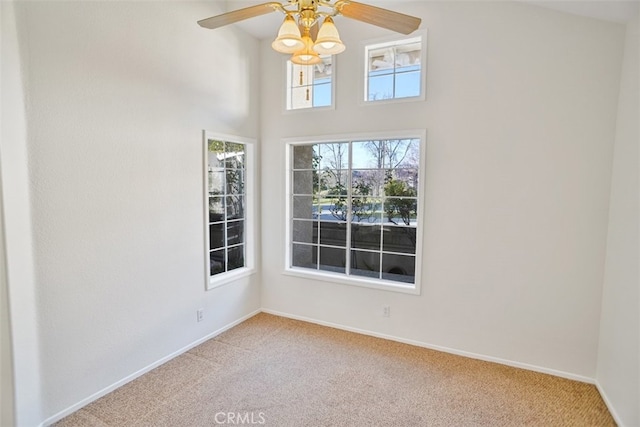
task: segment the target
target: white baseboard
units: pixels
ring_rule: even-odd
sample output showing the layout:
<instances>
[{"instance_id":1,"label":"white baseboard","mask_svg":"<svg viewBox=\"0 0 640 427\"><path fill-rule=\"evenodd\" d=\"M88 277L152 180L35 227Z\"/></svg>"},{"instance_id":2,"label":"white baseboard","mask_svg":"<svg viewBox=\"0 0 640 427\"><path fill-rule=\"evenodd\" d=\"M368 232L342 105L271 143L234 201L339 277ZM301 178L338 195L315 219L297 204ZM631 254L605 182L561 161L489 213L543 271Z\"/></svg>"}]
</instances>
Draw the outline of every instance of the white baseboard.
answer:
<instances>
[{"instance_id":1,"label":"white baseboard","mask_svg":"<svg viewBox=\"0 0 640 427\"><path fill-rule=\"evenodd\" d=\"M324 321L263 308L262 312L279 316L330 327L347 331L389 340L447 353L500 364L546 374L591 384L595 384L595 379L571 373L505 359L465 351L422 342L413 340L375 332Z\"/></svg>"},{"instance_id":2,"label":"white baseboard","mask_svg":"<svg viewBox=\"0 0 640 427\"><path fill-rule=\"evenodd\" d=\"M569 379L591 384L595 384L611 414L618 425L624 427L601 386L595 379L562 371L542 367L495 357L465 351L398 337L311 318L264 308L255 311L203 337L143 368L115 383L101 390L47 419L41 423L39 427L47 426L56 422L109 393L161 365L210 339L243 322L261 312L352 332L407 344L479 360L486 361Z\"/></svg>"},{"instance_id":3,"label":"white baseboard","mask_svg":"<svg viewBox=\"0 0 640 427\"><path fill-rule=\"evenodd\" d=\"M48 418L41 423L39 427L48 426L58 421L98 399L148 372L214 337L239 324L263 311L259 309L229 324L228 324L174 352L139 370L109 386L99 391L75 404L60 412Z\"/></svg>"},{"instance_id":4,"label":"white baseboard","mask_svg":"<svg viewBox=\"0 0 640 427\"><path fill-rule=\"evenodd\" d=\"M618 427L626 427L617 413L612 403L608 397L605 391L597 380L595 380L595 385L602 398Z\"/></svg>"}]
</instances>

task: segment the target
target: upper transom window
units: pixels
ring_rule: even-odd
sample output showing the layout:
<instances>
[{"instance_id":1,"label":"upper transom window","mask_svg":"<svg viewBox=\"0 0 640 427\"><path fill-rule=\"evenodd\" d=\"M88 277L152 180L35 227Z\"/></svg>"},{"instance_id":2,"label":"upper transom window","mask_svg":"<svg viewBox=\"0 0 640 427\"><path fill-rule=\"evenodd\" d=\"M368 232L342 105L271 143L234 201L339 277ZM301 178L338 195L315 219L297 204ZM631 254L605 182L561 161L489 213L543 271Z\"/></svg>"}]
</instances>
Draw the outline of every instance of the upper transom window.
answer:
<instances>
[{"instance_id":1,"label":"upper transom window","mask_svg":"<svg viewBox=\"0 0 640 427\"><path fill-rule=\"evenodd\" d=\"M322 62L314 65L299 65L287 60L287 93L286 106L287 110L294 110L312 108L329 107L333 106L333 67L331 55L321 55Z\"/></svg>"},{"instance_id":2,"label":"upper transom window","mask_svg":"<svg viewBox=\"0 0 640 427\"><path fill-rule=\"evenodd\" d=\"M421 36L381 43L365 45L365 70L364 101L369 102L403 99L424 99L424 72L423 65L424 61L423 36Z\"/></svg>"}]
</instances>

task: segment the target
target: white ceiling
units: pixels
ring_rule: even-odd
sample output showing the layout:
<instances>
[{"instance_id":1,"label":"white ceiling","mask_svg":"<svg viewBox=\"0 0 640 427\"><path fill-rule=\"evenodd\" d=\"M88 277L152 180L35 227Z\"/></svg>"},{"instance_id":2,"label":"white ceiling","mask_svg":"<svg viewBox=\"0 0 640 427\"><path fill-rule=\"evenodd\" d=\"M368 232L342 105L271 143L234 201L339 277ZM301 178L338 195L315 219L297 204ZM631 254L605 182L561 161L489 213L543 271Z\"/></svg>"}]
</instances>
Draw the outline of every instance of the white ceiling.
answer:
<instances>
[{"instance_id":1,"label":"white ceiling","mask_svg":"<svg viewBox=\"0 0 640 427\"><path fill-rule=\"evenodd\" d=\"M562 0L558 1L550 0L513 0L527 3L568 13L616 22L626 22L637 16L640 10L640 0ZM260 39L273 38L282 20L282 15L278 13L271 13L235 24L251 35ZM401 11L397 4L420 0L358 0L361 2L371 4L388 9ZM224 2L228 11L263 3L270 0L228 0ZM478 1L488 1L486 0L474 0ZM287 0L281 0L283 3Z\"/></svg>"}]
</instances>

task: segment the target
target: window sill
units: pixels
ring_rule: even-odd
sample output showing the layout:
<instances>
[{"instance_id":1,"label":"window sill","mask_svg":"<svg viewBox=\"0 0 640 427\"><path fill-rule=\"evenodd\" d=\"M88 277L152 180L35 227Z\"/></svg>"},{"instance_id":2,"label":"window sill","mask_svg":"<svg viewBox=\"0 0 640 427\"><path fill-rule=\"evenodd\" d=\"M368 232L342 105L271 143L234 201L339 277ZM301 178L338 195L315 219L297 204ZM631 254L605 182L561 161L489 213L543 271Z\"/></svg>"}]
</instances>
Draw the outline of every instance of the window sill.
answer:
<instances>
[{"instance_id":1,"label":"window sill","mask_svg":"<svg viewBox=\"0 0 640 427\"><path fill-rule=\"evenodd\" d=\"M385 105L401 104L406 103L419 102L423 102L427 99L424 94L420 94L422 95L416 96L399 98L395 98L375 100L365 100L361 99L359 103L360 106Z\"/></svg>"},{"instance_id":2,"label":"window sill","mask_svg":"<svg viewBox=\"0 0 640 427\"><path fill-rule=\"evenodd\" d=\"M244 267L228 272L218 275L210 277L207 286L207 291L232 283L242 278L250 276L256 273L255 269L251 268Z\"/></svg>"},{"instance_id":3,"label":"window sill","mask_svg":"<svg viewBox=\"0 0 640 427\"><path fill-rule=\"evenodd\" d=\"M283 274L291 276L328 282L353 286L363 287L372 289L416 295L420 295L420 288L415 284L408 284L404 285L396 282L381 280L374 280L351 276L346 276L342 274L336 274L329 272L322 272L301 268L291 267L284 270Z\"/></svg>"},{"instance_id":4,"label":"window sill","mask_svg":"<svg viewBox=\"0 0 640 427\"><path fill-rule=\"evenodd\" d=\"M334 106L333 104L328 106L310 107L294 109L286 109L286 107L283 111L283 114L295 114L307 112L313 112L330 111L335 110L335 104Z\"/></svg>"}]
</instances>

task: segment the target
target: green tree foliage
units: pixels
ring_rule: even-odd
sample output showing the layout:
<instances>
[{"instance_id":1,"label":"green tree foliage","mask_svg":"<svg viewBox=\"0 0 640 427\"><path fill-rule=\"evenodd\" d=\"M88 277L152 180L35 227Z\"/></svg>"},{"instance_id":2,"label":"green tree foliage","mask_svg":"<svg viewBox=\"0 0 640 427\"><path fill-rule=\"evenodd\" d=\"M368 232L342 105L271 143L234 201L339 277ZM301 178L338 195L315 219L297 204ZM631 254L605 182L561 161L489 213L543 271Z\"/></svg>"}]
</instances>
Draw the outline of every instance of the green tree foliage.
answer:
<instances>
[{"instance_id":1,"label":"green tree foliage","mask_svg":"<svg viewBox=\"0 0 640 427\"><path fill-rule=\"evenodd\" d=\"M351 207L352 216L358 220L369 219L374 216L375 208L375 202L370 198L372 192L371 185L362 180L354 183L352 192ZM329 191L338 197L333 198L330 210L333 216L337 219L342 221L346 221L348 208L347 201L348 194L347 189L343 184L337 184Z\"/></svg>"},{"instance_id":2,"label":"green tree foliage","mask_svg":"<svg viewBox=\"0 0 640 427\"><path fill-rule=\"evenodd\" d=\"M208 140L208 150L209 152L222 153L225 151L224 146L224 141L210 140Z\"/></svg>"},{"instance_id":3,"label":"green tree foliage","mask_svg":"<svg viewBox=\"0 0 640 427\"><path fill-rule=\"evenodd\" d=\"M417 194L415 189L410 187L403 181L392 178L388 178L387 182L384 187L386 197L384 207L387 219L394 224L399 224L396 220L399 217L406 226L410 225L411 219L416 217L417 213Z\"/></svg>"}]
</instances>

